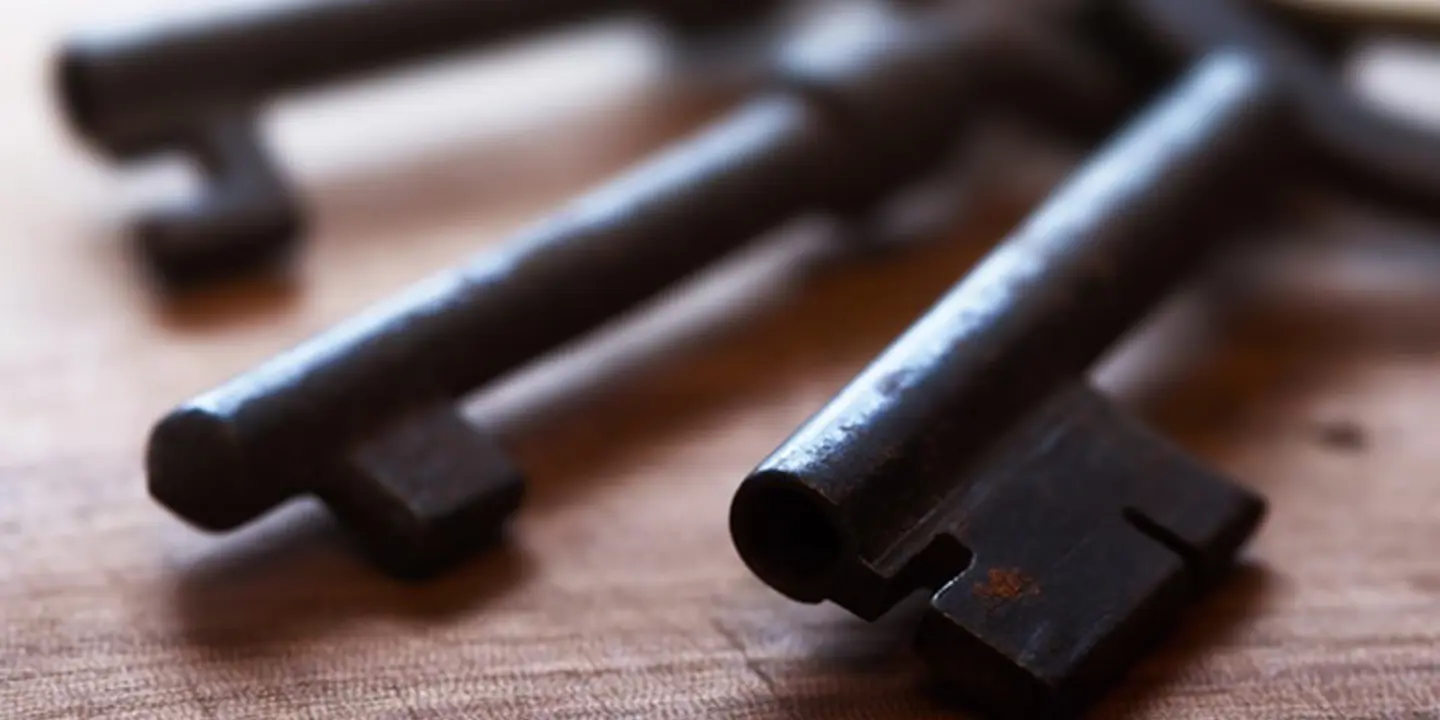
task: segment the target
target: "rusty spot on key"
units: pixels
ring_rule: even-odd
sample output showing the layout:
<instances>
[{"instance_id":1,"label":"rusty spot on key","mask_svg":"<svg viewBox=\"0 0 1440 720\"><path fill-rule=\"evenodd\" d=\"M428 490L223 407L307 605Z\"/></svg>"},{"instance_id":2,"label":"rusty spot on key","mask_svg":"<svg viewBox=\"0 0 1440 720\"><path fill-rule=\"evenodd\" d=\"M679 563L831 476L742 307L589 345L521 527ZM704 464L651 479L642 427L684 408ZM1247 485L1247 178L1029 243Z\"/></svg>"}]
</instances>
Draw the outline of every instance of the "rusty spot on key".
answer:
<instances>
[{"instance_id":1,"label":"rusty spot on key","mask_svg":"<svg viewBox=\"0 0 1440 720\"><path fill-rule=\"evenodd\" d=\"M1040 593L1040 589L1033 579L1018 568L993 568L988 571L986 580L975 584L973 590L976 596L993 602L997 605Z\"/></svg>"}]
</instances>

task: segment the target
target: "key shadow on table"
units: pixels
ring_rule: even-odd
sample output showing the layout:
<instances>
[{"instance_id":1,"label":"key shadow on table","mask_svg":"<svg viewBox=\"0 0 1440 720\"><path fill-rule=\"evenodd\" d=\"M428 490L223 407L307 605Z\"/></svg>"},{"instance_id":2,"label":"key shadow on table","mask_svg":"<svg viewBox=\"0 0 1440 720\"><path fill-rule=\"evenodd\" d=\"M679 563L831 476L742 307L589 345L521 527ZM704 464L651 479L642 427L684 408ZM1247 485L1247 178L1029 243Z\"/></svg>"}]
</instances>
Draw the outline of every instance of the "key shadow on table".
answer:
<instances>
[{"instance_id":1,"label":"key shadow on table","mask_svg":"<svg viewBox=\"0 0 1440 720\"><path fill-rule=\"evenodd\" d=\"M525 577L528 563L521 549L497 539L476 560L441 578L422 584L383 581L360 557L330 517L316 503L302 502L282 509L232 542L218 542L180 569L176 598L187 637L197 645L222 654L245 648L260 650L272 645L315 638L329 626L359 617L380 616L423 624L445 621L473 610Z\"/></svg>"}]
</instances>

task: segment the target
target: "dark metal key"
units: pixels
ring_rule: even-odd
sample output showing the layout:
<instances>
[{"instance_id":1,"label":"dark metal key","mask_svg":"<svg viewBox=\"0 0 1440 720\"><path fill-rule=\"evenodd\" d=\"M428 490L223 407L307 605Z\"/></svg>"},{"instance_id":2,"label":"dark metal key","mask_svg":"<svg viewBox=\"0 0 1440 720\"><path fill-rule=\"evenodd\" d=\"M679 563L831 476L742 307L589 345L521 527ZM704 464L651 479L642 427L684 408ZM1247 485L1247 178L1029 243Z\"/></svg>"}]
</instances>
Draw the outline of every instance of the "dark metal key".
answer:
<instances>
[{"instance_id":1,"label":"dark metal key","mask_svg":"<svg viewBox=\"0 0 1440 720\"><path fill-rule=\"evenodd\" d=\"M934 594L918 648L946 683L992 715L1045 718L1084 705L1174 621L1182 606L1217 579L1264 514L1262 499L1191 460L1113 407L1084 381L1086 369L1218 245L1227 225L1256 212L1290 151L1283 141L1290 101L1259 65L1238 54L1209 59L1090 162L917 324L745 480L733 501L731 527L738 552L757 576L800 602L833 601L865 619L875 619L920 588Z\"/></svg>"},{"instance_id":2,"label":"dark metal key","mask_svg":"<svg viewBox=\"0 0 1440 720\"><path fill-rule=\"evenodd\" d=\"M740 555L763 581L800 602L832 601L873 620L916 590L933 594L918 648L945 682L994 716L1046 717L1084 707L1174 623L1186 602L1213 583L1260 522L1262 500L1177 451L1093 391L1083 379L1091 364L1242 228L1281 207L1291 187L1319 184L1440 220L1440 139L1373 110L1348 92L1333 74L1335 33L1308 47L1249 6L1229 0L1112 0L1086 6L1084 32L1154 80L1190 64L1181 81L1077 174L912 329L745 480L732 503L731 530Z\"/></svg>"}]
</instances>

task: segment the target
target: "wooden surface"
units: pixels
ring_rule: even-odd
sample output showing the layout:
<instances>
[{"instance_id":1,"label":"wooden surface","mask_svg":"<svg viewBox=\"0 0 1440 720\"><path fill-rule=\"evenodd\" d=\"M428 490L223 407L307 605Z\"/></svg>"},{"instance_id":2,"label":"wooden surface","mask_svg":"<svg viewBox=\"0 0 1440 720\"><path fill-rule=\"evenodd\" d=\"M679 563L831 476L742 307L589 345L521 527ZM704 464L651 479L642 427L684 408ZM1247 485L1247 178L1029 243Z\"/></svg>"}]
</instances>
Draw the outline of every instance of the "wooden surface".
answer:
<instances>
[{"instance_id":1,"label":"wooden surface","mask_svg":"<svg viewBox=\"0 0 1440 720\"><path fill-rule=\"evenodd\" d=\"M116 173L71 140L48 105L44 62L61 30L89 16L124 13L141 2L5 0L0 28L0 445L0 717L918 717L945 713L908 650L913 611L868 627L835 608L794 605L754 580L733 554L724 521L736 482L913 319L1014 220L1037 175L1016 179L938 241L859 256L824 251L835 234L820 226L786 234L626 329L476 402L475 419L503 432L534 479L533 492L507 545L435 584L408 586L385 581L357 560L317 507L300 504L232 537L197 534L146 498L139 459L148 425L168 407L486 244L716 112L724 96L661 70L661 52L624 27L580 38L569 52L533 51L287 105L267 127L319 213L318 233L293 284L253 285L169 305L156 299L129 264L118 231L127 213L179 189L175 172ZM1326 208L1287 234L1317 247L1249 263L1186 300L1104 372L1104 383L1192 449L1270 496L1274 512L1234 581L1198 609L1187 626L1096 711L1101 718L1440 718L1440 387L1440 256L1406 230ZM1410 73L1402 93L1434 96L1440 74Z\"/></svg>"}]
</instances>

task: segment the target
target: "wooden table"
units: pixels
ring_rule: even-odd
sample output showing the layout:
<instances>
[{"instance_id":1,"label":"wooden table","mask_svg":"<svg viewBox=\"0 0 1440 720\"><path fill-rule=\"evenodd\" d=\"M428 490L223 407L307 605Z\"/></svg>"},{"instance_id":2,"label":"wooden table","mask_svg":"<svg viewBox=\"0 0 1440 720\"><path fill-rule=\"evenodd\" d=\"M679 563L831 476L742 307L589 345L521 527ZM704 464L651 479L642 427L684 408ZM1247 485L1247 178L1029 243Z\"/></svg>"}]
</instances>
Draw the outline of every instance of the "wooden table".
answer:
<instances>
[{"instance_id":1,"label":"wooden table","mask_svg":"<svg viewBox=\"0 0 1440 720\"><path fill-rule=\"evenodd\" d=\"M116 173L67 135L47 99L46 60L62 31L102 12L124 15L142 2L5 0L0 31L0 487L0 715L20 717L566 716L876 718L943 714L908 649L913 611L868 627L835 608L794 605L754 580L734 555L724 523L735 483L925 308L1037 197L1030 180L986 195L944 239L877 254L826 252L835 232L817 226L786 233L657 310L476 402L475 418L504 433L533 478L533 493L505 547L434 583L414 586L384 580L358 560L318 508L302 503L232 537L209 537L193 531L147 499L139 460L149 424L170 406L488 243L720 110L727 93L667 71L657 46L625 27L578 36L568 52L541 49L455 65L284 106L266 127L318 212L318 231L292 283L253 284L167 304L143 284L119 236L126 215L183 187L177 172ZM1440 255L1402 229L1326 208L1291 235L1319 244L1279 262L1257 260L1192 294L1102 374L1105 383L1188 447L1269 495L1274 511L1240 573L1097 711L1102 718L1440 718L1440 357ZM1433 71L1401 83L1434 94L1440 79Z\"/></svg>"}]
</instances>

